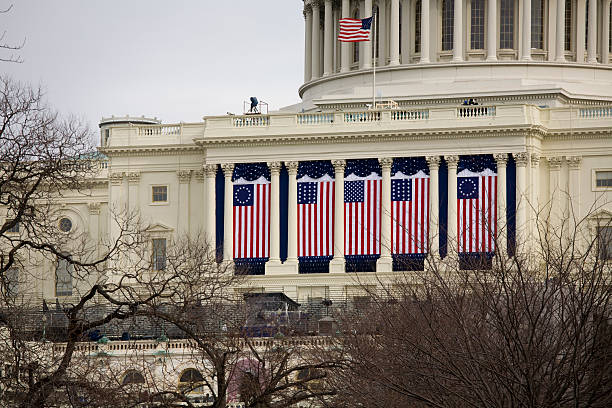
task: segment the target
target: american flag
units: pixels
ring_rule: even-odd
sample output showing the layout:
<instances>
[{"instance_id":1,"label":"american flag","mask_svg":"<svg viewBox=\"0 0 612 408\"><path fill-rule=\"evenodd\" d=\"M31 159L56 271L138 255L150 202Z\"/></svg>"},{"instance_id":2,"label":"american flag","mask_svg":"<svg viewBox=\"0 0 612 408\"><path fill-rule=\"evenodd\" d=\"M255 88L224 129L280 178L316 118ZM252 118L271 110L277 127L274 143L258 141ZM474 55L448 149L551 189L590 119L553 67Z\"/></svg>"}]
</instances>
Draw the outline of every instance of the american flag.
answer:
<instances>
[{"instance_id":1,"label":"american flag","mask_svg":"<svg viewBox=\"0 0 612 408\"><path fill-rule=\"evenodd\" d=\"M491 168L477 169L481 171L472 171L466 168L458 172L457 186L458 190L457 195L458 249L459 253L489 253L494 252L495 246L497 211L496 197L497 193L497 174Z\"/></svg>"},{"instance_id":2,"label":"american flag","mask_svg":"<svg viewBox=\"0 0 612 408\"><path fill-rule=\"evenodd\" d=\"M429 202L429 176L422 172L412 176L405 176L400 173L392 176L392 232L392 254L427 254L428 246Z\"/></svg>"},{"instance_id":3,"label":"american flag","mask_svg":"<svg viewBox=\"0 0 612 408\"><path fill-rule=\"evenodd\" d=\"M350 42L369 41L373 16L368 18L361 19L347 18L343 18L339 20L340 30L338 37L338 40L344 42Z\"/></svg>"},{"instance_id":4,"label":"american flag","mask_svg":"<svg viewBox=\"0 0 612 408\"><path fill-rule=\"evenodd\" d=\"M247 165L236 166L234 173L233 198L233 211L234 259L269 258L270 189L269 172L267 179L265 172L268 166L262 171L263 166L259 164Z\"/></svg>"},{"instance_id":5,"label":"american flag","mask_svg":"<svg viewBox=\"0 0 612 408\"><path fill-rule=\"evenodd\" d=\"M313 161L309 162L300 162L298 170L298 221L298 258L310 257L333 256L334 197L334 170L330 161Z\"/></svg>"},{"instance_id":6,"label":"american flag","mask_svg":"<svg viewBox=\"0 0 612 408\"><path fill-rule=\"evenodd\" d=\"M381 196L382 179L379 174L372 173L366 177L362 174L367 165L368 160L361 160L356 163L357 174L351 174L346 178L344 186L345 220L345 255L373 255L380 254ZM347 173L350 170L347 165Z\"/></svg>"}]
</instances>

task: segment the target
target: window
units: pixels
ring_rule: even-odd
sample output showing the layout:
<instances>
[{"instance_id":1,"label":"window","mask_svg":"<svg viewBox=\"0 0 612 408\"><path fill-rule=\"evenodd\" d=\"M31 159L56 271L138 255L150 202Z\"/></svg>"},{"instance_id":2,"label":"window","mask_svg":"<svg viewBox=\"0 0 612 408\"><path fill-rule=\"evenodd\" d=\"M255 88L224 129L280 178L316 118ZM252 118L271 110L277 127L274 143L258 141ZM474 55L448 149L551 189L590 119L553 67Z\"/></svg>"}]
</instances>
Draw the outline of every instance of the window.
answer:
<instances>
[{"instance_id":1,"label":"window","mask_svg":"<svg viewBox=\"0 0 612 408\"><path fill-rule=\"evenodd\" d=\"M12 267L7 270L5 275L6 281L6 291L5 293L9 296L14 296L18 294L19 286L19 269L16 267Z\"/></svg>"},{"instance_id":2,"label":"window","mask_svg":"<svg viewBox=\"0 0 612 408\"><path fill-rule=\"evenodd\" d=\"M421 45L421 9L422 5L421 0L416 0L415 5L415 41L414 45L415 49L415 53L419 53Z\"/></svg>"},{"instance_id":3,"label":"window","mask_svg":"<svg viewBox=\"0 0 612 408\"><path fill-rule=\"evenodd\" d=\"M514 30L515 8L515 0L501 0L500 9L500 49L514 49Z\"/></svg>"},{"instance_id":4,"label":"window","mask_svg":"<svg viewBox=\"0 0 612 408\"><path fill-rule=\"evenodd\" d=\"M603 227L598 227L597 232L598 251L600 260L612 260L612 226L605 226Z\"/></svg>"},{"instance_id":5,"label":"window","mask_svg":"<svg viewBox=\"0 0 612 408\"><path fill-rule=\"evenodd\" d=\"M74 265L69 263L68 261L62 258L58 258L57 262L56 273L56 296L71 296L73 287L73 282L72 282L74 270Z\"/></svg>"},{"instance_id":6,"label":"window","mask_svg":"<svg viewBox=\"0 0 612 408\"><path fill-rule=\"evenodd\" d=\"M471 21L470 44L470 48L474 50L484 49L485 21L485 5L484 0L471 0Z\"/></svg>"},{"instance_id":7,"label":"window","mask_svg":"<svg viewBox=\"0 0 612 408\"><path fill-rule=\"evenodd\" d=\"M168 195L167 193L168 187L166 186L153 186L152 189L152 202L167 202Z\"/></svg>"},{"instance_id":8,"label":"window","mask_svg":"<svg viewBox=\"0 0 612 408\"><path fill-rule=\"evenodd\" d=\"M454 19L454 0L443 0L442 11L442 51L447 51L453 49L453 41Z\"/></svg>"},{"instance_id":9,"label":"window","mask_svg":"<svg viewBox=\"0 0 612 408\"><path fill-rule=\"evenodd\" d=\"M60 219L59 224L59 228L61 231L66 233L71 231L72 229L72 221L68 218L64 217Z\"/></svg>"},{"instance_id":10,"label":"window","mask_svg":"<svg viewBox=\"0 0 612 408\"><path fill-rule=\"evenodd\" d=\"M540 49L544 49L544 0L531 0L531 48Z\"/></svg>"},{"instance_id":11,"label":"window","mask_svg":"<svg viewBox=\"0 0 612 408\"><path fill-rule=\"evenodd\" d=\"M130 370L125 373L122 381L122 385L135 384L144 384L145 380L142 374L139 372L135 370Z\"/></svg>"},{"instance_id":12,"label":"window","mask_svg":"<svg viewBox=\"0 0 612 408\"><path fill-rule=\"evenodd\" d=\"M202 374L198 370L191 368L184 370L180 377L178 387L180 391L186 393L203 393L203 382L204 380Z\"/></svg>"},{"instance_id":13,"label":"window","mask_svg":"<svg viewBox=\"0 0 612 408\"><path fill-rule=\"evenodd\" d=\"M152 240L152 256L153 270L158 270L156 271L164 270L166 266L166 238L157 238Z\"/></svg>"},{"instance_id":14,"label":"window","mask_svg":"<svg viewBox=\"0 0 612 408\"><path fill-rule=\"evenodd\" d=\"M359 48L360 42L353 42L353 61L354 63L358 63L359 61ZM353 14L353 18L356 19L360 19L359 12L360 11L356 10L355 11Z\"/></svg>"},{"instance_id":15,"label":"window","mask_svg":"<svg viewBox=\"0 0 612 408\"><path fill-rule=\"evenodd\" d=\"M605 171L596 171L595 174L595 187L598 188L612 188L612 170L607 170Z\"/></svg>"},{"instance_id":16,"label":"window","mask_svg":"<svg viewBox=\"0 0 612 408\"><path fill-rule=\"evenodd\" d=\"M13 226L7 230L7 233L19 233L20 229L19 222L18 222ZM11 219L6 219L4 224L8 224L13 222L15 220Z\"/></svg>"},{"instance_id":17,"label":"window","mask_svg":"<svg viewBox=\"0 0 612 408\"><path fill-rule=\"evenodd\" d=\"M566 0L565 7L565 30L564 34L565 40L564 38L565 45L564 47L565 51L572 51L572 45L571 41L572 35L572 0Z\"/></svg>"}]
</instances>

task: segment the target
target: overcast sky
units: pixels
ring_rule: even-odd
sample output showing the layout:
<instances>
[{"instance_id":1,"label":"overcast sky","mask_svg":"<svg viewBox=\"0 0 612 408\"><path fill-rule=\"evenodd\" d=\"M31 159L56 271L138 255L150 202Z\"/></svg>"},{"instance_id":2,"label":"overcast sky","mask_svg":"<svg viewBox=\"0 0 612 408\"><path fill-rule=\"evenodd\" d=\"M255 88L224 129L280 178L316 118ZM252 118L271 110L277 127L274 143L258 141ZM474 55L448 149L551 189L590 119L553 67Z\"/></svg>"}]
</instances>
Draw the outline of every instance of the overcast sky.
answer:
<instances>
[{"instance_id":1,"label":"overcast sky","mask_svg":"<svg viewBox=\"0 0 612 408\"><path fill-rule=\"evenodd\" d=\"M25 45L18 54L23 60L22 64L1 63L2 71L22 81L43 86L50 105L63 113L72 113L84 118L94 130L100 118L112 115L137 115L156 116L166 123L200 121L203 115L224 114L228 111L238 113L242 112L242 101L253 95L269 103L271 110L299 102L297 90L303 81L303 65L304 23L301 0L166 0L0 0L0 8L14 4L10 13L0 15L0 32L6 31L5 42L20 43L25 37Z\"/></svg>"}]
</instances>

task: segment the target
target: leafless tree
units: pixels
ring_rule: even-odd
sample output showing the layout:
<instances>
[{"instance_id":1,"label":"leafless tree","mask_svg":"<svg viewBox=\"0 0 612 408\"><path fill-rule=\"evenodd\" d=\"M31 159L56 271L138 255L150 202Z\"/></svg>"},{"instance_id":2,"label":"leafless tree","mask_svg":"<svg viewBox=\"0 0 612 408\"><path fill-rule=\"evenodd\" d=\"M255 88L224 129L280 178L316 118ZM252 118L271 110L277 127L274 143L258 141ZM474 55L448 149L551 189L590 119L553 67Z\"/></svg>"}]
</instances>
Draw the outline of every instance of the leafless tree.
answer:
<instances>
[{"instance_id":1,"label":"leafless tree","mask_svg":"<svg viewBox=\"0 0 612 408\"><path fill-rule=\"evenodd\" d=\"M15 54L15 52L21 50L25 44L25 39L19 44L5 41L6 31L4 30L0 36L0 50L6 51L10 53L9 56L0 56L0 62L8 62L19 63L23 62L22 58L18 55ZM9 13L13 9L13 4L11 4L5 8L0 10L0 15Z\"/></svg>"}]
</instances>

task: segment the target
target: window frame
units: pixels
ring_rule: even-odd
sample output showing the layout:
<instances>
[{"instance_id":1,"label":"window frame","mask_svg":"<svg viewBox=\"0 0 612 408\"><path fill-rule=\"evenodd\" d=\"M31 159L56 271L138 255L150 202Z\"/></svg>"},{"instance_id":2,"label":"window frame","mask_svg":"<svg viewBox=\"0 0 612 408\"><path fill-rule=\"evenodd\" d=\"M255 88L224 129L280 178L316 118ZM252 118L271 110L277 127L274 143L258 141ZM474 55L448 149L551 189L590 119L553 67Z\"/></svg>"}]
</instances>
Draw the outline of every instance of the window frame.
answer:
<instances>
[{"instance_id":1,"label":"window frame","mask_svg":"<svg viewBox=\"0 0 612 408\"><path fill-rule=\"evenodd\" d=\"M6 286L5 284L4 292L7 297L15 297L19 294L20 278L21 273L20 272L20 268L17 266L10 266L6 271L5 276L5 280Z\"/></svg>"},{"instance_id":2,"label":"window frame","mask_svg":"<svg viewBox=\"0 0 612 408\"><path fill-rule=\"evenodd\" d=\"M170 201L169 199L170 195L170 185L166 184L151 184L150 187L150 205L168 205ZM166 199L165 201L159 200L154 200L155 196L154 189L160 187L165 187L166 191Z\"/></svg>"},{"instance_id":3,"label":"window frame","mask_svg":"<svg viewBox=\"0 0 612 408\"><path fill-rule=\"evenodd\" d=\"M204 395L204 388L206 384L204 377L201 371L193 367L189 367L181 371L178 377L177 386L178 391L184 393L187 395ZM197 372L202 379L201 381L195 381L191 382L181 381L184 375L192 371Z\"/></svg>"},{"instance_id":4,"label":"window frame","mask_svg":"<svg viewBox=\"0 0 612 408\"><path fill-rule=\"evenodd\" d=\"M20 229L20 222L18 221L15 226L7 230L6 229L6 234L15 235L19 234L21 232ZM5 218L4 225L15 220L12 218Z\"/></svg>"},{"instance_id":5,"label":"window frame","mask_svg":"<svg viewBox=\"0 0 612 408\"><path fill-rule=\"evenodd\" d=\"M157 272L164 271L167 266L167 255L168 239L165 237L151 237L151 270ZM161 260L160 254L157 254L156 242L160 242L162 241L164 242L163 251L163 261ZM161 268L158 266L163 262L163 264Z\"/></svg>"},{"instance_id":6,"label":"window frame","mask_svg":"<svg viewBox=\"0 0 612 408\"><path fill-rule=\"evenodd\" d=\"M440 55L452 55L454 48L454 1L464 1L462 0L440 0L439 7L439 14L438 12L439 20L439 37L438 48ZM452 1L452 5L449 6L452 17L450 20L452 23L450 30L450 41L451 47L448 49L444 49L444 41L445 37L444 32L444 17L445 19L444 10L444 4Z\"/></svg>"},{"instance_id":7,"label":"window frame","mask_svg":"<svg viewBox=\"0 0 612 408\"><path fill-rule=\"evenodd\" d=\"M598 259L604 262L612 262L612 224L608 223L607 225L598 225L596 228L597 252ZM601 236L606 236L607 240L603 241L606 246L605 251L602 247L602 243ZM600 231L604 229L608 231L603 235Z\"/></svg>"},{"instance_id":8,"label":"window frame","mask_svg":"<svg viewBox=\"0 0 612 408\"><path fill-rule=\"evenodd\" d=\"M488 12L487 7L488 7L487 0L481 0L483 5L483 14L482 19L483 23L482 25L483 29L482 34L482 48L472 48L472 40L473 28L472 24L473 6L475 0L471 0L468 2L467 13L467 42L468 42L467 46L469 51L477 52L484 54L487 49L488 21L487 16Z\"/></svg>"},{"instance_id":9,"label":"window frame","mask_svg":"<svg viewBox=\"0 0 612 408\"><path fill-rule=\"evenodd\" d=\"M518 32L519 8L519 4L517 0L507 0L512 1L513 5L512 22L512 48L504 48L501 43L502 39L501 31L502 17L502 0L500 0L498 5L497 16L498 21L497 27L498 27L496 35L497 35L496 44L498 51L518 51Z\"/></svg>"},{"instance_id":10,"label":"window frame","mask_svg":"<svg viewBox=\"0 0 612 408\"><path fill-rule=\"evenodd\" d=\"M612 172L612 168L594 168L596 169L592 169L592 191L596 192L599 191L612 191L612 186L597 186L597 173L600 172Z\"/></svg>"},{"instance_id":11,"label":"window frame","mask_svg":"<svg viewBox=\"0 0 612 408\"><path fill-rule=\"evenodd\" d=\"M74 230L74 225L75 225L73 221L70 217L64 215L60 217L58 221L58 228L60 231L61 232L65 234L68 234ZM62 229L62 223L64 220L68 220L70 223L70 228L67 230Z\"/></svg>"},{"instance_id":12,"label":"window frame","mask_svg":"<svg viewBox=\"0 0 612 408\"><path fill-rule=\"evenodd\" d=\"M55 291L55 297L68 297L73 295L74 289L74 265L69 262L64 258L58 257L55 263L55 283L54 287ZM67 274L70 278L69 282L70 288L70 293L67 293L67 291L59 291L58 286L60 283L58 272L59 272L60 264L64 262L67 264L65 269ZM68 286L68 280L62 283Z\"/></svg>"}]
</instances>

